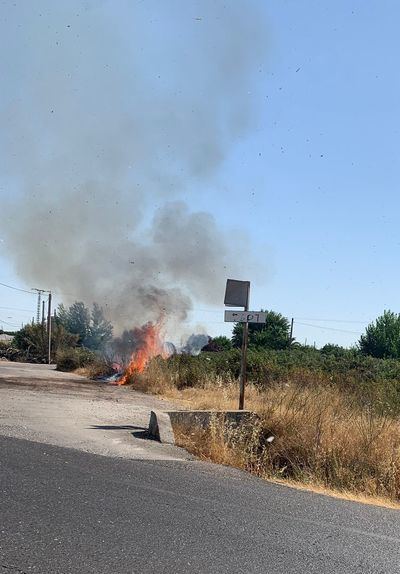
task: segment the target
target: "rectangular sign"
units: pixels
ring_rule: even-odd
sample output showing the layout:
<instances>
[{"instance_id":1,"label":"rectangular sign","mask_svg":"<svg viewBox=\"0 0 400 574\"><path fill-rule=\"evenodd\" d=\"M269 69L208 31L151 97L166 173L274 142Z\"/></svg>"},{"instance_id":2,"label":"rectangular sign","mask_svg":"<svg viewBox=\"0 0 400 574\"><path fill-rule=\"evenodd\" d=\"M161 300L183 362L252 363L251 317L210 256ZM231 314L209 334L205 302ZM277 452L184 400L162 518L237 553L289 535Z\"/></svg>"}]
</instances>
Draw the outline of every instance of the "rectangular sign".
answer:
<instances>
[{"instance_id":1,"label":"rectangular sign","mask_svg":"<svg viewBox=\"0 0 400 574\"><path fill-rule=\"evenodd\" d=\"M246 311L237 311L225 310L225 322L233 322L254 323L266 323L266 312Z\"/></svg>"},{"instance_id":2,"label":"rectangular sign","mask_svg":"<svg viewBox=\"0 0 400 574\"><path fill-rule=\"evenodd\" d=\"M250 281L243 281L228 279L226 284L226 288L224 300L224 304L227 306L239 307L243 307L248 308L249 301Z\"/></svg>"}]
</instances>

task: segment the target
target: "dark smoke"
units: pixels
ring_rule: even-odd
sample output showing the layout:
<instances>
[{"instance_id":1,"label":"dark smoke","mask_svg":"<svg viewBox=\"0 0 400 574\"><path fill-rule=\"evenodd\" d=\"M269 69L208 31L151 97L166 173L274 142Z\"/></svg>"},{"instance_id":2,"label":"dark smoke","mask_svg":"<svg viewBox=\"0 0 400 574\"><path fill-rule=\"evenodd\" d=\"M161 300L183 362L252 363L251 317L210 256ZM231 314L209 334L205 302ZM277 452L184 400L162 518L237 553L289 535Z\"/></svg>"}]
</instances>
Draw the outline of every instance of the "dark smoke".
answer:
<instances>
[{"instance_id":1,"label":"dark smoke","mask_svg":"<svg viewBox=\"0 0 400 574\"><path fill-rule=\"evenodd\" d=\"M231 3L220 0L144 2L56 2L52 0L27 3L4 2L0 39L3 57L1 108L3 112L0 140L1 172L13 195L2 198L2 234L4 254L12 259L19 276L28 283L55 290L67 303L77 299L102 304L111 320L121 329L165 316L170 323L185 321L194 300L220 304L226 276L242 277L245 270L237 268L238 254L210 213L194 212L187 206L194 194L209 186L231 147L251 126L251 86L265 54L263 16L252 1L240 0Z\"/></svg>"},{"instance_id":2,"label":"dark smoke","mask_svg":"<svg viewBox=\"0 0 400 574\"><path fill-rule=\"evenodd\" d=\"M181 352L185 354L195 355L199 354L202 348L207 344L209 340L209 336L204 334L191 334L188 338L184 346L182 347Z\"/></svg>"},{"instance_id":3,"label":"dark smoke","mask_svg":"<svg viewBox=\"0 0 400 574\"><path fill-rule=\"evenodd\" d=\"M115 362L125 368L129 363L133 353L138 349L144 348L146 345L146 338L148 329L151 328L151 324L146 324L141 327L136 327L129 330L124 330L120 336L115 338L110 346L109 353Z\"/></svg>"}]
</instances>

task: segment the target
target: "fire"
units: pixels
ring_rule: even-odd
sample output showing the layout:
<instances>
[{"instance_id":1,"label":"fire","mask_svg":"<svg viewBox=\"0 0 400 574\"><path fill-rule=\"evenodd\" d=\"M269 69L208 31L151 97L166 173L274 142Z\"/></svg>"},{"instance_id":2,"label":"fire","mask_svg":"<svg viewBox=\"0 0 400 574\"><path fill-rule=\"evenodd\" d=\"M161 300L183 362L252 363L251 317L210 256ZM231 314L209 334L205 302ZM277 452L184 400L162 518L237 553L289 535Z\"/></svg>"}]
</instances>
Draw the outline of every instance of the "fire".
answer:
<instances>
[{"instance_id":1,"label":"fire","mask_svg":"<svg viewBox=\"0 0 400 574\"><path fill-rule=\"evenodd\" d=\"M165 352L161 334L162 330L162 321L160 320L155 323L148 323L139 329L135 329L137 340L137 346L131 356L130 361L122 377L117 384L121 385L126 384L131 376L136 373L142 373L151 359L156 356L168 356Z\"/></svg>"}]
</instances>

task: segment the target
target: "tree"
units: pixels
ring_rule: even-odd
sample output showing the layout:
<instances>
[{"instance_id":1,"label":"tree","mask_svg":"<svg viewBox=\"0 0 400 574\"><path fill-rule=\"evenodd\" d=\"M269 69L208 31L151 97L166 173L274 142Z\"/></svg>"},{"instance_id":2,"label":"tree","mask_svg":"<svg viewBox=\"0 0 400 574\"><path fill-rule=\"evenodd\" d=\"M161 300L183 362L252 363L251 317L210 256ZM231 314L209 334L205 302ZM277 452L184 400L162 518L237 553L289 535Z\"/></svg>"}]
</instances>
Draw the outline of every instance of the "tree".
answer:
<instances>
[{"instance_id":1,"label":"tree","mask_svg":"<svg viewBox=\"0 0 400 574\"><path fill-rule=\"evenodd\" d=\"M209 342L200 350L203 352L219 352L229 350L232 348L232 344L229 338L225 336L218 336L214 338L209 337Z\"/></svg>"},{"instance_id":2,"label":"tree","mask_svg":"<svg viewBox=\"0 0 400 574\"><path fill-rule=\"evenodd\" d=\"M48 339L47 330L40 324L28 324L14 334L13 344L16 348L25 353L27 358L32 358L39 361L47 361L48 355ZM52 355L54 356L58 350L70 347L75 347L77 343L77 336L68 332L62 324L55 324L52 330L51 343Z\"/></svg>"},{"instance_id":3,"label":"tree","mask_svg":"<svg viewBox=\"0 0 400 574\"><path fill-rule=\"evenodd\" d=\"M258 348L267 348L277 350L289 347L290 327L289 321L282 314L271 311L266 311L266 324L249 323L249 336L248 341L249 347ZM233 330L232 343L233 347L239 347L242 345L243 323L236 323Z\"/></svg>"},{"instance_id":4,"label":"tree","mask_svg":"<svg viewBox=\"0 0 400 574\"><path fill-rule=\"evenodd\" d=\"M94 303L91 311L83 302L77 301L67 308L62 303L58 308L58 321L70 332L78 335L78 345L86 347L93 350L99 350L104 348L112 339L112 333L113 329L112 325L104 316L103 309L96 303Z\"/></svg>"},{"instance_id":5,"label":"tree","mask_svg":"<svg viewBox=\"0 0 400 574\"><path fill-rule=\"evenodd\" d=\"M358 345L360 350L364 354L379 358L400 358L400 315L386 309L383 314L367 327L365 334L361 335Z\"/></svg>"},{"instance_id":6,"label":"tree","mask_svg":"<svg viewBox=\"0 0 400 574\"><path fill-rule=\"evenodd\" d=\"M90 312L83 302L75 301L69 308L65 308L63 304L59 305L58 310L58 318L60 323L70 332L78 335L78 345L83 346L85 339L89 336L90 320Z\"/></svg>"},{"instance_id":7,"label":"tree","mask_svg":"<svg viewBox=\"0 0 400 574\"><path fill-rule=\"evenodd\" d=\"M104 316L103 310L97 303L93 303L90 321L89 332L85 340L85 346L91 349L103 349L112 339L113 329L112 325Z\"/></svg>"}]
</instances>

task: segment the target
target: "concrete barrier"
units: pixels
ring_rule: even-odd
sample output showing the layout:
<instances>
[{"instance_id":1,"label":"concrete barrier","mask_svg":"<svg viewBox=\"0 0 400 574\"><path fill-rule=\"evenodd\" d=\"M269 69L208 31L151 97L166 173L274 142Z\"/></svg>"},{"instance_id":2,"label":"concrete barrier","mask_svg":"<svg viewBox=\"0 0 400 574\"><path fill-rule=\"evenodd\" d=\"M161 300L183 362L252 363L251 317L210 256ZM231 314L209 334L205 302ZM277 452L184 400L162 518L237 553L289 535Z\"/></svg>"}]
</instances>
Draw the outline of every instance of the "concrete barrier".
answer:
<instances>
[{"instance_id":1,"label":"concrete barrier","mask_svg":"<svg viewBox=\"0 0 400 574\"><path fill-rule=\"evenodd\" d=\"M169 444L175 444L175 439L170 417L168 413L160 411L151 411L148 431L149 437L158 440L162 443Z\"/></svg>"},{"instance_id":2,"label":"concrete barrier","mask_svg":"<svg viewBox=\"0 0 400 574\"><path fill-rule=\"evenodd\" d=\"M212 419L222 420L226 423L232 426L237 426L249 422L254 418L254 414L250 411L239 410L223 411L213 411L207 410L187 411L181 410L179 411L168 411L171 422L173 426L176 425L190 427L196 427L204 429L208 428Z\"/></svg>"},{"instance_id":3,"label":"concrete barrier","mask_svg":"<svg viewBox=\"0 0 400 574\"><path fill-rule=\"evenodd\" d=\"M257 417L254 412L241 410L223 411L194 411L181 410L177 411L169 411L165 412L159 411L151 411L149 426L149 436L163 443L170 444L175 444L173 427L176 425L182 427L207 429L210 425L212 419L216 419L232 426L236 426L244 424L251 424Z\"/></svg>"}]
</instances>

